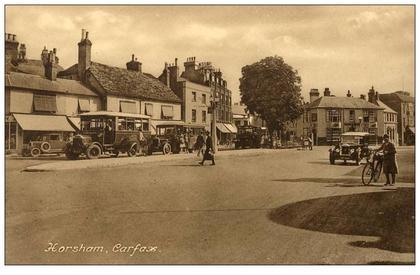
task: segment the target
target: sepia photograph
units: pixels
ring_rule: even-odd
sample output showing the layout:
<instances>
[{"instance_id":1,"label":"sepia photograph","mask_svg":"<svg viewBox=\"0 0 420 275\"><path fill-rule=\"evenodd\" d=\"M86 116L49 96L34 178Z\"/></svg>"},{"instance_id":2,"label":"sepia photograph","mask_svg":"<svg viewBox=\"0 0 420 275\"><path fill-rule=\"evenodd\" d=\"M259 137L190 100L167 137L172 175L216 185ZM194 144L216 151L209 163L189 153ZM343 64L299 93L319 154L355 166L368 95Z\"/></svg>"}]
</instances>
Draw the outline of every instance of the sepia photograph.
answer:
<instances>
[{"instance_id":1,"label":"sepia photograph","mask_svg":"<svg viewBox=\"0 0 420 275\"><path fill-rule=\"evenodd\" d=\"M281 5L26 5L4 4L4 172L4 264L13 265L415 265L415 5Z\"/></svg>"}]
</instances>

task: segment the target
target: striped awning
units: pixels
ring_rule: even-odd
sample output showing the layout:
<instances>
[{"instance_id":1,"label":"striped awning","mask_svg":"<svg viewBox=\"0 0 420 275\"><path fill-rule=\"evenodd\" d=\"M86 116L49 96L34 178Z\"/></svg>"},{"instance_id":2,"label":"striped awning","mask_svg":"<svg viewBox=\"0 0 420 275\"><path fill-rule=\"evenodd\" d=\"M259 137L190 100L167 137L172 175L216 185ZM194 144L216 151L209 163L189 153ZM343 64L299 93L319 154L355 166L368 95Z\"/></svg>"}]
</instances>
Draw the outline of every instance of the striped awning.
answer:
<instances>
[{"instance_id":1,"label":"striped awning","mask_svg":"<svg viewBox=\"0 0 420 275\"><path fill-rule=\"evenodd\" d=\"M216 126L219 131L223 133L231 133L231 131L222 123L216 123Z\"/></svg>"}]
</instances>

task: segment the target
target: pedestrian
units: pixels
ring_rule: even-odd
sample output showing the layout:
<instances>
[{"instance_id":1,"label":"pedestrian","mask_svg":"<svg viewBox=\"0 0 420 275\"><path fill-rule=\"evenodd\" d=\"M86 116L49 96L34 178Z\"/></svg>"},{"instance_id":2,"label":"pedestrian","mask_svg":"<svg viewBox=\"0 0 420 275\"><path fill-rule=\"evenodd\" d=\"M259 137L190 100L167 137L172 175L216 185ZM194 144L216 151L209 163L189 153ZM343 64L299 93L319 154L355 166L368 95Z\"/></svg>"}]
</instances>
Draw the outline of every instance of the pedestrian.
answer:
<instances>
[{"instance_id":1,"label":"pedestrian","mask_svg":"<svg viewBox=\"0 0 420 275\"><path fill-rule=\"evenodd\" d=\"M398 167L396 159L396 150L395 145L391 142L389 140L389 136L390 135L386 134L383 137L383 143L379 149L376 151L378 151L382 150L384 155L383 158L383 173L384 173L386 177L386 181L385 186L390 185L395 185L395 182L396 174L398 174ZM391 176L391 180L393 181L390 181L390 174Z\"/></svg>"},{"instance_id":2,"label":"pedestrian","mask_svg":"<svg viewBox=\"0 0 420 275\"><path fill-rule=\"evenodd\" d=\"M213 148L212 139L210 136L210 135L209 131L206 131L206 140L205 142L206 148L205 152L203 156L203 160L200 162L199 163L200 165L204 165L204 161L209 160L213 161L212 162L212 165L215 165L214 156L214 152Z\"/></svg>"},{"instance_id":3,"label":"pedestrian","mask_svg":"<svg viewBox=\"0 0 420 275\"><path fill-rule=\"evenodd\" d=\"M309 136L308 135L309 149L310 150L314 149L312 148L313 144L313 141L311 137Z\"/></svg>"},{"instance_id":4,"label":"pedestrian","mask_svg":"<svg viewBox=\"0 0 420 275\"><path fill-rule=\"evenodd\" d=\"M201 130L199 134L197 137L196 143L195 144L195 148L198 152L197 151L197 156L200 156L200 153L202 153L203 146L204 144L204 140L203 133Z\"/></svg>"}]
</instances>

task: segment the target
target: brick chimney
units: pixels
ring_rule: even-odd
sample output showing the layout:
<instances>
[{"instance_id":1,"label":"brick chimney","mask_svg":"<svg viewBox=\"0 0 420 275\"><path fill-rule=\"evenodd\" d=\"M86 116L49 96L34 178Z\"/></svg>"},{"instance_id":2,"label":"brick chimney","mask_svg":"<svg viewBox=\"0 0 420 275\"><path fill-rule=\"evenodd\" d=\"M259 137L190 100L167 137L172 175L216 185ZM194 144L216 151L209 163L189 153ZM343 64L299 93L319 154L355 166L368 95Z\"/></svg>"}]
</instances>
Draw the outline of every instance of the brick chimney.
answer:
<instances>
[{"instance_id":1,"label":"brick chimney","mask_svg":"<svg viewBox=\"0 0 420 275\"><path fill-rule=\"evenodd\" d=\"M84 81L85 79L85 73L90 66L91 62L91 49L92 43L88 38L88 32L85 32L85 29L82 29L82 35L81 40L78 44L78 74L79 80Z\"/></svg>"},{"instance_id":2,"label":"brick chimney","mask_svg":"<svg viewBox=\"0 0 420 275\"><path fill-rule=\"evenodd\" d=\"M19 43L16 38L16 36L15 34L5 33L5 52L6 62L11 62L15 63L17 62L18 54L18 47Z\"/></svg>"},{"instance_id":3,"label":"brick chimney","mask_svg":"<svg viewBox=\"0 0 420 275\"><path fill-rule=\"evenodd\" d=\"M184 62L184 64L185 72L188 73L192 71L196 70L197 66L196 62L196 58L194 57L188 57L186 62Z\"/></svg>"},{"instance_id":4,"label":"brick chimney","mask_svg":"<svg viewBox=\"0 0 420 275\"><path fill-rule=\"evenodd\" d=\"M44 66L44 74L46 78L52 81L55 81L57 77L57 71L56 58L56 54L57 52L55 48L51 51L49 53L45 54L44 50L47 50L44 48L42 57L42 61Z\"/></svg>"},{"instance_id":5,"label":"brick chimney","mask_svg":"<svg viewBox=\"0 0 420 275\"><path fill-rule=\"evenodd\" d=\"M349 89L347 92L347 97L352 97L351 92Z\"/></svg>"},{"instance_id":6,"label":"brick chimney","mask_svg":"<svg viewBox=\"0 0 420 275\"><path fill-rule=\"evenodd\" d=\"M331 92L330 92L329 88L325 88L324 91L324 96L327 96L325 97L329 96L328 97L331 96Z\"/></svg>"},{"instance_id":7,"label":"brick chimney","mask_svg":"<svg viewBox=\"0 0 420 275\"><path fill-rule=\"evenodd\" d=\"M24 44L20 44L18 56L18 60L21 61L25 60L26 56L26 45Z\"/></svg>"},{"instance_id":8,"label":"brick chimney","mask_svg":"<svg viewBox=\"0 0 420 275\"><path fill-rule=\"evenodd\" d=\"M309 96L310 94L310 103L311 103L319 98L320 93L319 93L318 89L312 88L310 91Z\"/></svg>"},{"instance_id":9,"label":"brick chimney","mask_svg":"<svg viewBox=\"0 0 420 275\"><path fill-rule=\"evenodd\" d=\"M374 87L372 86L370 90L369 88L368 97L368 102L375 104L376 104L376 99Z\"/></svg>"},{"instance_id":10,"label":"brick chimney","mask_svg":"<svg viewBox=\"0 0 420 275\"><path fill-rule=\"evenodd\" d=\"M175 58L175 63L171 64L168 65L170 84L171 87L175 87L176 83L177 83L179 78L179 73L178 60L179 59Z\"/></svg>"},{"instance_id":11,"label":"brick chimney","mask_svg":"<svg viewBox=\"0 0 420 275\"><path fill-rule=\"evenodd\" d=\"M132 60L126 63L127 70L139 72L142 72L142 63L138 61L134 54L132 54Z\"/></svg>"}]
</instances>

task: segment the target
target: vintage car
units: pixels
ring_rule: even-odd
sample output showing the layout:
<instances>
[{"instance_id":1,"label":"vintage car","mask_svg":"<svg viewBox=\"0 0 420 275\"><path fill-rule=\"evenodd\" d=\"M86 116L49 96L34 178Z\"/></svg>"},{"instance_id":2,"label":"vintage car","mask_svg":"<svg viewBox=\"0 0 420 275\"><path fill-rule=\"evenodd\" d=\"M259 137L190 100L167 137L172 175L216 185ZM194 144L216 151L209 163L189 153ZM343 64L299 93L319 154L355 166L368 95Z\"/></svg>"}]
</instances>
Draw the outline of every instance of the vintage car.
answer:
<instances>
[{"instance_id":1,"label":"vintage car","mask_svg":"<svg viewBox=\"0 0 420 275\"><path fill-rule=\"evenodd\" d=\"M329 150L329 158L330 164L335 164L335 160L344 160L345 164L348 160L355 161L358 166L361 160L362 159L369 154L369 145L374 139L374 135L370 134L366 132L346 132L341 135L340 142L331 148Z\"/></svg>"},{"instance_id":2,"label":"vintage car","mask_svg":"<svg viewBox=\"0 0 420 275\"><path fill-rule=\"evenodd\" d=\"M204 126L198 125L193 125L187 124L181 121L161 121L156 126L156 134L152 138L151 145L148 152L149 155L155 152L161 152L166 155L167 154L173 153L177 154L181 152L182 144L183 143L185 147L185 150L192 152L197 137L200 132L204 132Z\"/></svg>"},{"instance_id":3,"label":"vintage car","mask_svg":"<svg viewBox=\"0 0 420 275\"><path fill-rule=\"evenodd\" d=\"M253 126L247 125L249 126L242 126L238 127L238 132L234 141L235 145L235 149L246 148L260 148L261 146L261 141L263 133L261 128L259 127Z\"/></svg>"},{"instance_id":4,"label":"vintage car","mask_svg":"<svg viewBox=\"0 0 420 275\"><path fill-rule=\"evenodd\" d=\"M63 133L45 133L34 136L28 143L23 145L22 154L24 156L29 156L36 157L42 154L59 154L64 152L66 146L66 142L64 139Z\"/></svg>"},{"instance_id":5,"label":"vintage car","mask_svg":"<svg viewBox=\"0 0 420 275\"><path fill-rule=\"evenodd\" d=\"M65 152L68 159L76 159L82 154L91 159L95 159L106 153L116 157L121 153L126 153L130 156L135 156L140 153L146 153L148 150L148 141L150 138L149 126L150 128L150 117L145 115L137 114L103 111L91 112L80 114L81 124L81 131L73 137L71 141L67 143Z\"/></svg>"}]
</instances>

